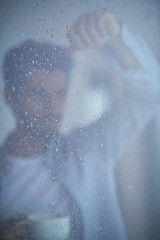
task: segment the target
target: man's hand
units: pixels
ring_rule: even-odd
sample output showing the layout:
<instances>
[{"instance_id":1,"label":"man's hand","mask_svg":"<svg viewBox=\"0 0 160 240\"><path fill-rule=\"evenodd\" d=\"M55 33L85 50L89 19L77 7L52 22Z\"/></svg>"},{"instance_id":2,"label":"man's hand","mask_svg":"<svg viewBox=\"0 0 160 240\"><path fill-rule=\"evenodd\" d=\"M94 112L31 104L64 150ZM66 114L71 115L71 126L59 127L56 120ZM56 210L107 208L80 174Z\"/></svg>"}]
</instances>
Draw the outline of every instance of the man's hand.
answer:
<instances>
[{"instance_id":1,"label":"man's hand","mask_svg":"<svg viewBox=\"0 0 160 240\"><path fill-rule=\"evenodd\" d=\"M111 42L118 38L120 34L120 26L114 15L106 11L102 10L98 10L90 13L86 15L81 15L75 23L69 27L69 29L67 33L67 36L71 44L71 45L68 50L70 53L74 53L76 51L83 49L91 49L98 48L109 42Z\"/></svg>"},{"instance_id":2,"label":"man's hand","mask_svg":"<svg viewBox=\"0 0 160 240\"><path fill-rule=\"evenodd\" d=\"M22 225L22 224L26 219L27 221L27 217L25 216L20 215L16 215L12 217L8 220L6 222L5 226L4 226L2 234L3 234L3 239L6 240L12 240L23 239L27 239L29 238L25 238L25 237L27 233L27 229L25 225Z\"/></svg>"},{"instance_id":3,"label":"man's hand","mask_svg":"<svg viewBox=\"0 0 160 240\"><path fill-rule=\"evenodd\" d=\"M110 50L115 58L124 69L135 69L140 66L137 60L131 51L128 46L125 45L121 38L121 28L116 18L112 13L102 10L98 10L85 15L81 15L75 23L68 28L67 36L71 44L71 45L68 49L69 53L73 53L79 50L84 50L97 48L101 47L107 43Z\"/></svg>"}]
</instances>

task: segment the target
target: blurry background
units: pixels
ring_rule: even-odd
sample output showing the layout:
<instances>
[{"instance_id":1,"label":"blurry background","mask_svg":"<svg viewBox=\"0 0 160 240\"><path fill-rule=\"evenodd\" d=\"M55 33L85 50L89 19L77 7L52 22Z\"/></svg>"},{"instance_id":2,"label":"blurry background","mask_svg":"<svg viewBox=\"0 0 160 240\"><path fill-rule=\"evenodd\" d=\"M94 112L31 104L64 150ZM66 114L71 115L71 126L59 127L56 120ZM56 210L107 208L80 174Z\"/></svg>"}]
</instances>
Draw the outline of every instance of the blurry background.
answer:
<instances>
[{"instance_id":1,"label":"blurry background","mask_svg":"<svg viewBox=\"0 0 160 240\"><path fill-rule=\"evenodd\" d=\"M3 96L3 84L2 65L4 55L8 48L28 38L30 38L41 41L48 41L55 44L65 45L69 44L66 37L67 24L71 24L80 15L96 9L105 9L114 13L117 17L119 21L125 23L134 34L143 37L150 46L156 57L160 62L160 1L158 0L95 0L33 0L0 0L0 7L0 78L0 139L0 143L2 143L10 130L14 128L14 119L10 110L5 104ZM160 219L160 158L159 141L160 131L159 127L160 117L157 110L157 115L135 143L124 155L117 165L116 174L122 207L128 228L128 234L130 239L160 239L159 227ZM100 90L92 91L88 82L82 71L79 77L78 73L81 69L78 63L72 74L71 86L67 102L66 113L64 118L63 129L67 130L79 124L89 122L98 117L103 111L105 97ZM88 64L86 67L90 72L93 66ZM80 76L83 81L78 81Z\"/></svg>"}]
</instances>

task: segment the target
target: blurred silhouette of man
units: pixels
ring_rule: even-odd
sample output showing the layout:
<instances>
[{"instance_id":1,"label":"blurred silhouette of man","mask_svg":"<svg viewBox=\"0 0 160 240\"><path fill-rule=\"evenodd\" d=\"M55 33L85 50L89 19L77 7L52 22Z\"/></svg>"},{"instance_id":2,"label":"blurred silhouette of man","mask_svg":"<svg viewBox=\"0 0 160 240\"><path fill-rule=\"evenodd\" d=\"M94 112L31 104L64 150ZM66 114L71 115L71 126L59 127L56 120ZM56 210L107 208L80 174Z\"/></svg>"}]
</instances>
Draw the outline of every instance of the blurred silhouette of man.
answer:
<instances>
[{"instance_id":1,"label":"blurred silhouette of man","mask_svg":"<svg viewBox=\"0 0 160 240\"><path fill-rule=\"evenodd\" d=\"M72 66L72 60L64 47L54 46L48 43L41 43L31 40L24 42L8 51L5 58L4 65L5 89L5 99L12 110L16 120L16 127L13 132L9 135L1 149L2 180L1 185L1 218L4 220L9 219L6 224L5 239L17 239L17 237L23 237L26 233L25 227L19 226L19 223L27 219L28 215L41 213L50 214L54 212L54 214L70 214L76 205L66 187L61 184L50 176L48 170L44 168L46 159L45 156L50 144L58 144L62 137L58 135L58 127L62 117L68 83L69 73ZM69 237L72 239L78 237L74 235ZM63 205L70 211L66 212Z\"/></svg>"}]
</instances>

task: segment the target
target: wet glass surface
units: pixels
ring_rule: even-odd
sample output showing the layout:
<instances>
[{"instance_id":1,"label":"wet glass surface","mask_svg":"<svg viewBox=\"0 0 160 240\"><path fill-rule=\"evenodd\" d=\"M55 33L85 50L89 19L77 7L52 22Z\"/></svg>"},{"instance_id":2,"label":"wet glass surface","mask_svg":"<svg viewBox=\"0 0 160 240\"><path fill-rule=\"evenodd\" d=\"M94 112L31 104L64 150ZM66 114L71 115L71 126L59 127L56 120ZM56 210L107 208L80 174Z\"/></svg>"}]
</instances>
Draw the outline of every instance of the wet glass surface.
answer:
<instances>
[{"instance_id":1,"label":"wet glass surface","mask_svg":"<svg viewBox=\"0 0 160 240\"><path fill-rule=\"evenodd\" d=\"M160 62L160 38L159 15L160 5L159 1L129 1L125 0L107 1L53 1L49 0L29 1L0 1L0 24L1 46L0 55L1 73L0 89L1 93L0 108L0 207L1 236L6 240L25 239L71 239L75 240L114 239L159 239L160 235L158 224L160 219L159 207L160 197L159 174L160 170L159 155L159 142Z\"/></svg>"}]
</instances>

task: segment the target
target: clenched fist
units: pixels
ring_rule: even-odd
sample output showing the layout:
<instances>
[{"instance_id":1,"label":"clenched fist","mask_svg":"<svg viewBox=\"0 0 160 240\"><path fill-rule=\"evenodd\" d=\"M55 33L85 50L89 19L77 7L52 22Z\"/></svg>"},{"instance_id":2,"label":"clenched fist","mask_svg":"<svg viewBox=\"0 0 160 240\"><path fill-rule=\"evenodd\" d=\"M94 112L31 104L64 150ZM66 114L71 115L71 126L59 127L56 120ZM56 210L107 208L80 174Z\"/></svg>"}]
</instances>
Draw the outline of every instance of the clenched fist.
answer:
<instances>
[{"instance_id":1,"label":"clenched fist","mask_svg":"<svg viewBox=\"0 0 160 240\"><path fill-rule=\"evenodd\" d=\"M71 45L68 50L72 53L72 52L83 49L89 49L98 48L102 46L108 42L110 42L110 43L119 37L121 29L120 30L120 25L115 17L112 13L102 10L98 10L85 15L81 15L78 19L73 25L69 26L69 30L67 32L67 36L71 44Z\"/></svg>"}]
</instances>

